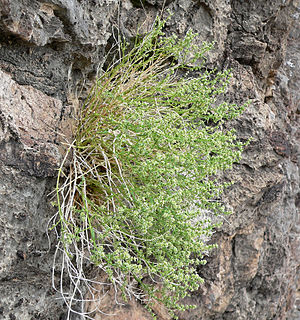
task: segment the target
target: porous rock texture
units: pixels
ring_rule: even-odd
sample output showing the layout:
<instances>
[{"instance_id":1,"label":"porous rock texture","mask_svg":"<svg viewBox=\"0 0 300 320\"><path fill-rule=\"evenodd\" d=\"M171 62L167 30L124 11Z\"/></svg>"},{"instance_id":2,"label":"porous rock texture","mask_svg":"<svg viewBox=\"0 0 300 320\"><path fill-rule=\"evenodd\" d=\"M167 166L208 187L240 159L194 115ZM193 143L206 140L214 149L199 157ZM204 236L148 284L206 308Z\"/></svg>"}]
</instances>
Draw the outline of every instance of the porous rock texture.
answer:
<instances>
[{"instance_id":1,"label":"porous rock texture","mask_svg":"<svg viewBox=\"0 0 300 320\"><path fill-rule=\"evenodd\" d=\"M56 212L50 204L58 166L64 155L63 141L71 141L72 126L70 122L103 62L105 55L117 37L119 31L129 40L134 38L139 25L139 32L147 32L157 14L168 17L168 8L173 14L166 24L166 32L183 36L189 28L199 33L197 41L215 41L215 49L208 55L207 68L231 68L234 76L227 97L229 101L240 104L251 98L251 104L240 118L232 123L241 139L252 137L252 141L245 151L242 161L226 174L226 179L236 181L226 194L225 201L234 213L225 219L222 227L215 232L213 240L219 247L209 255L207 264L197 270L206 281L187 301L195 304L197 309L179 314L181 320L229 320L300 319L300 227L299 210L300 202L299 175L300 129L299 125L300 105L300 0L99 0L0 0L0 222L0 319L36 319L54 320L65 319L67 310L52 287L51 273L55 241L54 235L47 236L49 218ZM141 305L133 301L124 306L116 306L112 298L103 300L103 310L116 313L112 318L99 313L95 315L96 319L151 319ZM170 318L157 307L158 319L164 320ZM75 313L71 319L81 319Z\"/></svg>"}]
</instances>

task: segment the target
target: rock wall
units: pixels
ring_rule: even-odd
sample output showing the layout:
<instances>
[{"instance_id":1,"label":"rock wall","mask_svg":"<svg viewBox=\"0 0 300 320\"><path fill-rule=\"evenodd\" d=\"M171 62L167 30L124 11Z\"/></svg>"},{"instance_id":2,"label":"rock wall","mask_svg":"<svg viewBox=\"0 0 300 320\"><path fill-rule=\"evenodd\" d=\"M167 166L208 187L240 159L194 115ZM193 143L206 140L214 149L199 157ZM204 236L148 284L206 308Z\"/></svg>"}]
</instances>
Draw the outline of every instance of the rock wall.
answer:
<instances>
[{"instance_id":1,"label":"rock wall","mask_svg":"<svg viewBox=\"0 0 300 320\"><path fill-rule=\"evenodd\" d=\"M226 218L222 227L214 234L214 241L220 246L208 258L207 265L198 270L206 282L189 300L197 305L197 309L179 315L182 320L210 319L251 320L277 319L284 320L300 319L300 221L299 217L300 195L299 183L300 139L299 115L300 111L300 0L121 0L16 0L0 0L0 209L0 315L1 319L35 319L56 320L65 318L66 308L52 288L51 273L55 241L47 236L48 221L55 211L50 204L55 181L56 170L63 156L62 141L71 139L72 126L70 119L80 104L80 100L95 78L104 58L119 30L129 39L136 35L137 26L141 25L142 32L149 28L157 14L167 17L167 8L174 14L166 24L166 32L182 35L190 28L199 33L198 41L208 40L217 42L207 61L207 67L232 68L234 76L227 99L241 104L249 98L253 101L241 118L232 124L237 130L241 139L253 138L240 163L225 177L236 182L227 192L226 201L235 213ZM103 309L118 312L114 319L149 319L141 306L133 302L123 308L112 304L112 299L105 299ZM161 311L158 319L168 319ZM96 319L107 319L102 315L98 314Z\"/></svg>"}]
</instances>

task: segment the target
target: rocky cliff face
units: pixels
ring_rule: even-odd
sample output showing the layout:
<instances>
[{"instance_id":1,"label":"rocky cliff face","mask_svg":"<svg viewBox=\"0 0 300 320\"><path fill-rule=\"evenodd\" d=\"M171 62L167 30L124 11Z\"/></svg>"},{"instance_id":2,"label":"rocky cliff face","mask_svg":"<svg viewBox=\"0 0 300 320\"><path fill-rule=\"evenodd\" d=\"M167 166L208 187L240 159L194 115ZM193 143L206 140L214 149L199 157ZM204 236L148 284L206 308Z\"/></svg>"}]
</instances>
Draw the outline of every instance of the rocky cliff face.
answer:
<instances>
[{"instance_id":1,"label":"rocky cliff face","mask_svg":"<svg viewBox=\"0 0 300 320\"><path fill-rule=\"evenodd\" d=\"M48 221L55 211L50 204L57 168L63 156L62 141L71 139L70 119L93 80L118 29L128 38L134 38L138 24L142 25L141 30L146 31L157 14L168 15L167 8L174 14L166 25L166 31L182 35L190 28L199 33L198 42L216 40L215 49L210 54L207 67L232 68L234 76L227 98L240 104L249 98L253 101L241 118L233 123L241 139L253 138L241 162L226 177L236 182L226 194L227 203L235 213L225 219L222 228L215 233L214 240L219 246L208 259L208 264L198 270L206 282L189 300L198 306L195 310L180 315L180 319L227 320L300 319L300 221L299 217L300 195L299 183L300 141L299 115L300 111L300 0L212 0L148 0L138 1L122 0L46 0L0 0L0 180L1 231L0 236L0 319L39 319L56 320L65 318L66 309L51 285L51 272L55 241L47 236ZM111 319L146 319L150 318L140 306L134 302L124 307L112 305L113 299L104 299L103 309L119 313ZM158 310L160 320L168 318L162 311ZM96 319L107 319L98 314Z\"/></svg>"}]
</instances>

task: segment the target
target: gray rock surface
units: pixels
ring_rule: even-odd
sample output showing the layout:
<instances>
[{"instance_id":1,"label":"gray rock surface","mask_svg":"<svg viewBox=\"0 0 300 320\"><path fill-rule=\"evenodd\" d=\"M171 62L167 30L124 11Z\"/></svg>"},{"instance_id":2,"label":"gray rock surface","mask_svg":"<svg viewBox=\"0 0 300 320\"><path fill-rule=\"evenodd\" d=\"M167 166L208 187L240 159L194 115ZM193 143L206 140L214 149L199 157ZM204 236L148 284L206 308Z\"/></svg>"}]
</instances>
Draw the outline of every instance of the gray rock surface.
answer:
<instances>
[{"instance_id":1,"label":"gray rock surface","mask_svg":"<svg viewBox=\"0 0 300 320\"><path fill-rule=\"evenodd\" d=\"M232 68L234 76L226 98L240 104L251 98L252 102L240 119L232 123L241 139L253 138L240 163L225 177L236 182L227 192L224 200L234 211L215 234L213 240L220 246L208 258L208 264L198 270L206 282L189 300L197 305L197 309L178 315L181 320L209 319L252 320L300 320L300 190L299 186L300 138L299 116L300 112L300 0L255 0L251 1L231 0L171 0L165 1L155 0L85 0L0 0L0 213L0 319L36 319L63 320L67 311L50 283L55 240L50 246L47 234L48 222L54 211L49 194L54 189L56 170L64 152L60 142L71 139L72 125L70 120L95 77L119 29L129 40L135 36L139 25L141 33L148 30L157 14L168 15L167 8L174 14L166 24L166 32L182 35L190 28L199 33L198 42L215 40L216 44L207 61L207 67ZM140 305L133 303L124 309L118 308L118 319L149 319ZM105 310L115 310L112 300L103 301ZM159 319L169 318L158 307ZM107 319L98 314L97 319Z\"/></svg>"}]
</instances>

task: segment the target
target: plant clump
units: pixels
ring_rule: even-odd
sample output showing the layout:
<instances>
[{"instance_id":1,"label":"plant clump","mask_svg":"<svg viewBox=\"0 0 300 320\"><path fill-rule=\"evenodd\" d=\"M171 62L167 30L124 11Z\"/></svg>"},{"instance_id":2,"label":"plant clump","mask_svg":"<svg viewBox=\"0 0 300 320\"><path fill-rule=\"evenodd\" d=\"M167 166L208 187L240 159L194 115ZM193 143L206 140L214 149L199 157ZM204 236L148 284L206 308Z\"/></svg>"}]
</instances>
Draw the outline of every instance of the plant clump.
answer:
<instances>
[{"instance_id":1,"label":"plant clump","mask_svg":"<svg viewBox=\"0 0 300 320\"><path fill-rule=\"evenodd\" d=\"M138 37L131 51L123 45L118 61L114 63L97 79L81 111L74 142L70 145L68 157L72 161L66 170L63 162L59 173L57 185L58 212L56 216L56 227L59 231L59 248L63 252L62 273L70 276L70 292L62 294L71 311L72 304L83 297L83 285L92 293L95 280L86 277L85 266L91 265L107 275L110 284L126 298L134 296L150 308L155 300L162 302L172 314L174 310L184 310L191 307L178 302L192 291L197 289L202 280L196 270L197 266L205 263L204 257L213 246L207 243L216 225L214 216L226 212L220 201L220 195L227 184L219 182L214 176L219 172L232 167L233 163L239 161L244 144L237 140L234 130L226 130L223 123L238 116L245 107L218 101L230 81L230 72L205 71L203 65L204 55L213 45L204 43L200 46L194 44L196 35L189 31L183 39L165 35L162 30L165 22L157 20L151 31L143 37Z\"/></svg>"}]
</instances>

